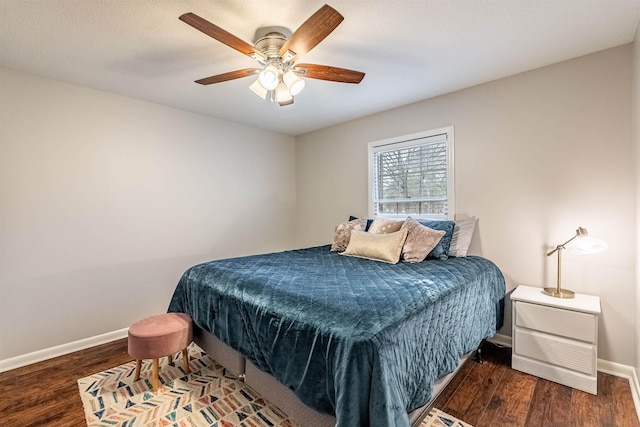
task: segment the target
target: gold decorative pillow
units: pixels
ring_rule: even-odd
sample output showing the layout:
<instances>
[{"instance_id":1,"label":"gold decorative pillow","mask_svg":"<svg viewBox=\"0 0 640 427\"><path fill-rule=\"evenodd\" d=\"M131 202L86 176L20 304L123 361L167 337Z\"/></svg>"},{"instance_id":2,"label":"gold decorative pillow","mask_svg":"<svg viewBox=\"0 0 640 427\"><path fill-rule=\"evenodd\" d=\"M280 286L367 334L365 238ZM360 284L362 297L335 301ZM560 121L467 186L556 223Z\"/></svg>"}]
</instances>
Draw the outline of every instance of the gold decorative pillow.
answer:
<instances>
[{"instance_id":1,"label":"gold decorative pillow","mask_svg":"<svg viewBox=\"0 0 640 427\"><path fill-rule=\"evenodd\" d=\"M353 231L347 249L340 255L347 255L395 264L399 262L402 250L407 234L407 229L402 229L392 233L382 234L378 234L361 231Z\"/></svg>"},{"instance_id":2,"label":"gold decorative pillow","mask_svg":"<svg viewBox=\"0 0 640 427\"><path fill-rule=\"evenodd\" d=\"M365 229L367 221L366 219L355 219L350 221L340 224L336 227L334 235L334 240L331 247L331 251L336 251L341 252L345 250L348 246L351 234L353 230L361 231Z\"/></svg>"},{"instance_id":3,"label":"gold decorative pillow","mask_svg":"<svg viewBox=\"0 0 640 427\"><path fill-rule=\"evenodd\" d=\"M434 230L421 224L413 218L408 217L401 228L407 230L407 237L402 250L402 258L409 262L420 262L424 260L431 251L437 245L444 235L446 231Z\"/></svg>"},{"instance_id":4,"label":"gold decorative pillow","mask_svg":"<svg viewBox=\"0 0 640 427\"><path fill-rule=\"evenodd\" d=\"M386 234L395 232L399 231L404 223L404 220L393 220L382 218L375 218L372 223L368 230L369 233L380 234Z\"/></svg>"}]
</instances>

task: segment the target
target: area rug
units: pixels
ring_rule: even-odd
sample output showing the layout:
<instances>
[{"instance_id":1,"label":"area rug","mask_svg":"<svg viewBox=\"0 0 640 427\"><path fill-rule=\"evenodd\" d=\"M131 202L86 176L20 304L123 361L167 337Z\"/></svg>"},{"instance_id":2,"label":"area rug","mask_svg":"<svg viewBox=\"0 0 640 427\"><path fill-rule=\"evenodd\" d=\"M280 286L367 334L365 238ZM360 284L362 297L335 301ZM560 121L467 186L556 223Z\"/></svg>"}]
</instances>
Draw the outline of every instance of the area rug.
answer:
<instances>
[{"instance_id":1,"label":"area rug","mask_svg":"<svg viewBox=\"0 0 640 427\"><path fill-rule=\"evenodd\" d=\"M161 359L160 368L161 385L157 392L153 393L150 379L151 361L143 361L140 380L134 382L135 361L80 379L78 385L88 427L107 426L132 427L237 427L295 427L294 423L282 411L265 400L243 382L237 380L196 345L192 344L189 349L191 373L184 374L180 353L170 365L165 357ZM419 427L473 427L434 408Z\"/></svg>"},{"instance_id":2,"label":"area rug","mask_svg":"<svg viewBox=\"0 0 640 427\"><path fill-rule=\"evenodd\" d=\"M473 427L473 426L462 421L434 407L429 413L425 419L421 424L420 427Z\"/></svg>"}]
</instances>

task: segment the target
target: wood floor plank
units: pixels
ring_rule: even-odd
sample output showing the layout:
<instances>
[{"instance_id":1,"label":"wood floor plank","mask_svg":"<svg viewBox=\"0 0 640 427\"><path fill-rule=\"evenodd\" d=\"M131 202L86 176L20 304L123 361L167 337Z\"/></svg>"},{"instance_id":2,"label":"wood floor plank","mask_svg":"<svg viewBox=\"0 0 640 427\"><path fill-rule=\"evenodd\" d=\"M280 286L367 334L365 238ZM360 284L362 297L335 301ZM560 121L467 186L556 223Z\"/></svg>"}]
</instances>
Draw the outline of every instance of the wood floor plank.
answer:
<instances>
[{"instance_id":1,"label":"wood floor plank","mask_svg":"<svg viewBox=\"0 0 640 427\"><path fill-rule=\"evenodd\" d=\"M598 396L578 390L574 390L572 394L571 417L571 421L570 425L573 427L600 427L599 420L600 418L598 408Z\"/></svg>"},{"instance_id":2,"label":"wood floor plank","mask_svg":"<svg viewBox=\"0 0 640 427\"><path fill-rule=\"evenodd\" d=\"M470 401L468 405L465 405L460 401L465 399L461 395L467 395L477 388L477 373L467 380L464 378L479 367L474 357L466 362L449 384L432 405L450 414L462 419L466 416L467 418L466 422L475 422L473 415L468 416ZM484 341L482 348L483 352L481 366L485 365L485 369L491 370L498 366L503 367L508 366L508 359L505 358L504 351L486 351L486 349L495 345ZM486 381L488 385L492 384L493 379L489 377ZM465 409L461 410L461 406L465 406ZM451 400L454 395L455 399Z\"/></svg>"},{"instance_id":3,"label":"wood floor plank","mask_svg":"<svg viewBox=\"0 0 640 427\"><path fill-rule=\"evenodd\" d=\"M612 376L598 373L597 380L598 385L597 386L598 397L597 401L598 419L599 425L604 427L615 426L614 422L614 402L612 392L613 392L612 383Z\"/></svg>"},{"instance_id":4,"label":"wood floor plank","mask_svg":"<svg viewBox=\"0 0 640 427\"><path fill-rule=\"evenodd\" d=\"M472 370L460 386L455 394L449 401L446 407L442 410L468 423L473 424L478 423L486 408L495 393L504 374L508 367L489 358L481 364L474 363Z\"/></svg>"},{"instance_id":5,"label":"wood floor plank","mask_svg":"<svg viewBox=\"0 0 640 427\"><path fill-rule=\"evenodd\" d=\"M572 388L549 381L536 381L536 385L525 426L536 427L542 426L549 427L565 427L570 423L571 417Z\"/></svg>"},{"instance_id":6,"label":"wood floor plank","mask_svg":"<svg viewBox=\"0 0 640 427\"><path fill-rule=\"evenodd\" d=\"M526 422L527 416L533 395L536 386L537 378L531 375L523 373L519 371L508 369L505 372L495 393L489 402L482 416L475 426L480 427L509 426L524 426Z\"/></svg>"},{"instance_id":7,"label":"wood floor plank","mask_svg":"<svg viewBox=\"0 0 640 427\"><path fill-rule=\"evenodd\" d=\"M436 399L432 405L439 408L444 408L447 404L447 403L456 392L458 387L462 383L464 379L473 368L474 361L467 361L459 370L458 372Z\"/></svg>"},{"instance_id":8,"label":"wood floor plank","mask_svg":"<svg viewBox=\"0 0 640 427\"><path fill-rule=\"evenodd\" d=\"M640 427L640 423L637 417L633 401L625 397L631 394L630 384L628 379L617 377L611 377L611 390L613 401L614 425L619 426Z\"/></svg>"},{"instance_id":9,"label":"wood floor plank","mask_svg":"<svg viewBox=\"0 0 640 427\"><path fill-rule=\"evenodd\" d=\"M8 427L76 427L86 425L84 414L77 386L77 379L132 361L127 352L127 340L123 339L109 343L6 372L0 373L0 425Z\"/></svg>"}]
</instances>

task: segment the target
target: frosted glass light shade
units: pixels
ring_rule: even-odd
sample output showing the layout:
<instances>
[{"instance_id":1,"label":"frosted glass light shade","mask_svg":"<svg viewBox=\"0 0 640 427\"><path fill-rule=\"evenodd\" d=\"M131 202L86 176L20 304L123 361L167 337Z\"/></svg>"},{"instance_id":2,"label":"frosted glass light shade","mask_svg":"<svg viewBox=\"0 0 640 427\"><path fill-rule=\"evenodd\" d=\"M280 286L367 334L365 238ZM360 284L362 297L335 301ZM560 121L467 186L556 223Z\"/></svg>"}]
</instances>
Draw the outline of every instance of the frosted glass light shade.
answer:
<instances>
[{"instance_id":1,"label":"frosted glass light shade","mask_svg":"<svg viewBox=\"0 0 640 427\"><path fill-rule=\"evenodd\" d=\"M287 105L292 103L293 101L293 97L289 90L285 84L282 83L277 86L275 94L276 102L280 103L282 105Z\"/></svg>"},{"instance_id":2,"label":"frosted glass light shade","mask_svg":"<svg viewBox=\"0 0 640 427\"><path fill-rule=\"evenodd\" d=\"M576 239L566 246L567 252L573 254L592 254L601 252L605 251L608 247L606 243L603 240L587 235Z\"/></svg>"},{"instance_id":3,"label":"frosted glass light shade","mask_svg":"<svg viewBox=\"0 0 640 427\"><path fill-rule=\"evenodd\" d=\"M268 92L268 90L264 88L260 81L258 77L249 87L252 91L262 98L266 99Z\"/></svg>"},{"instance_id":4,"label":"frosted glass light shade","mask_svg":"<svg viewBox=\"0 0 640 427\"><path fill-rule=\"evenodd\" d=\"M279 80L279 76L278 69L273 65L267 65L259 74L258 79L260 83L265 89L270 90L274 90L278 86Z\"/></svg>"},{"instance_id":5,"label":"frosted glass light shade","mask_svg":"<svg viewBox=\"0 0 640 427\"><path fill-rule=\"evenodd\" d=\"M303 89L305 85L305 81L297 76L293 71L289 70L283 75L283 80L291 95L294 96L298 95Z\"/></svg>"}]
</instances>

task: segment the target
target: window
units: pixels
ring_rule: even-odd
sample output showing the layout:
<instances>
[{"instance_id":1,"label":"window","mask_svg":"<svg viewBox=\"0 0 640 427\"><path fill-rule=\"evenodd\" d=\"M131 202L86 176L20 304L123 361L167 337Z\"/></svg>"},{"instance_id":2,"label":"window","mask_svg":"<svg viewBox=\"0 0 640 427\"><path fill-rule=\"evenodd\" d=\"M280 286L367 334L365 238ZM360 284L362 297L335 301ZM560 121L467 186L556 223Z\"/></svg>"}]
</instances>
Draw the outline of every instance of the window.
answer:
<instances>
[{"instance_id":1,"label":"window","mask_svg":"<svg viewBox=\"0 0 640 427\"><path fill-rule=\"evenodd\" d=\"M407 217L442 219L453 219L455 213L453 187L453 126L431 131L375 142L369 144L369 198L370 214L374 216Z\"/></svg>"}]
</instances>

